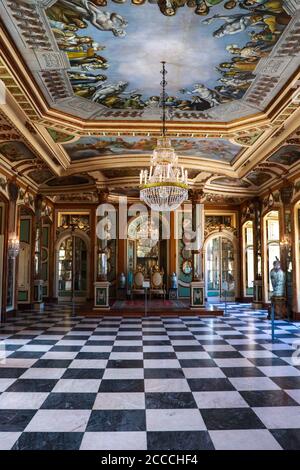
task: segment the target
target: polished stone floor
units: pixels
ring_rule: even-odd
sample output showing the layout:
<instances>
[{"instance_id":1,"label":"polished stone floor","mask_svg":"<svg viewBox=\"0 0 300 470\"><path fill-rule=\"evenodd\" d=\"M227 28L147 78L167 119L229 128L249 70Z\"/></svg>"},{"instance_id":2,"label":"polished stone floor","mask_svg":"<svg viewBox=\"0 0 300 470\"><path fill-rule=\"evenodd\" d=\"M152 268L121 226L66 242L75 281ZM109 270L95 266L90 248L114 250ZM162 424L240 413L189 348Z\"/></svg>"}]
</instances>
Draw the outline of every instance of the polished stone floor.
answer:
<instances>
[{"instance_id":1,"label":"polished stone floor","mask_svg":"<svg viewBox=\"0 0 300 470\"><path fill-rule=\"evenodd\" d=\"M272 344L270 324L264 311L252 311L248 305L234 305L227 306L227 317L210 319L194 316L186 317L84 317L72 314L68 307L48 307L43 314L32 312L24 313L0 326L0 449L96 449L100 450L131 449L165 450L232 449L300 449L300 366L297 350L300 346L300 324L276 321L276 341Z\"/></svg>"}]
</instances>

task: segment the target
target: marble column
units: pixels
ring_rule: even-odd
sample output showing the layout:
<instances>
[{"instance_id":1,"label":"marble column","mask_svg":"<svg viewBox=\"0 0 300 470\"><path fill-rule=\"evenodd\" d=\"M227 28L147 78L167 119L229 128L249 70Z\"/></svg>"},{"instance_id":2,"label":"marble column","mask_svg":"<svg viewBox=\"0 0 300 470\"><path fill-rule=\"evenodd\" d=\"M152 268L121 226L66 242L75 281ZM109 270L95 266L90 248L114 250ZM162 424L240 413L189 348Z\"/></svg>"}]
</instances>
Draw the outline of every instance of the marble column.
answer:
<instances>
[{"instance_id":1,"label":"marble column","mask_svg":"<svg viewBox=\"0 0 300 470\"><path fill-rule=\"evenodd\" d=\"M293 309L293 298L298 293L294 292L293 279L293 255L292 251L296 244L292 244L292 210L291 203L294 191L294 185L287 180L280 189L280 195L282 203L282 210L281 214L282 216L280 250L281 265L286 274L286 292L287 314L289 317Z\"/></svg>"},{"instance_id":2,"label":"marble column","mask_svg":"<svg viewBox=\"0 0 300 470\"><path fill-rule=\"evenodd\" d=\"M259 198L255 198L252 202L253 202L254 217L253 222L253 242L254 264L254 278L253 301L253 307L258 309L263 307L263 297L262 274L262 219L261 215L262 211L262 203Z\"/></svg>"},{"instance_id":3,"label":"marble column","mask_svg":"<svg viewBox=\"0 0 300 470\"><path fill-rule=\"evenodd\" d=\"M44 306L43 297L43 286L44 282L42 278L42 205L43 199L42 195L38 194L35 198L35 206L34 229L34 292L33 297L35 310L43 310Z\"/></svg>"},{"instance_id":4,"label":"marble column","mask_svg":"<svg viewBox=\"0 0 300 470\"><path fill-rule=\"evenodd\" d=\"M99 310L109 310L109 288L110 284L107 278L107 239L99 239L95 233L96 239L96 280L94 284L94 309ZM108 203L109 191L105 189L98 192L98 203L99 205ZM96 220L96 225L100 221Z\"/></svg>"},{"instance_id":5,"label":"marble column","mask_svg":"<svg viewBox=\"0 0 300 470\"><path fill-rule=\"evenodd\" d=\"M9 204L8 207L8 250L7 269L5 281L6 281L6 289L4 289L4 296L6 297L3 306L3 320L5 321L7 311L15 311L17 304L17 287L16 283L18 263L18 259L17 258L18 254L15 250L10 250L13 239L17 242L17 202L19 191L19 187L14 180L9 180L8 185Z\"/></svg>"},{"instance_id":6,"label":"marble column","mask_svg":"<svg viewBox=\"0 0 300 470\"><path fill-rule=\"evenodd\" d=\"M190 304L191 308L205 308L205 284L203 272L203 253L204 231L204 205L201 201L203 197L203 190L197 190L192 192L192 227L194 234L194 241L193 239L194 246L192 251L193 255L192 261L193 267L193 279L191 283L190 294Z\"/></svg>"}]
</instances>

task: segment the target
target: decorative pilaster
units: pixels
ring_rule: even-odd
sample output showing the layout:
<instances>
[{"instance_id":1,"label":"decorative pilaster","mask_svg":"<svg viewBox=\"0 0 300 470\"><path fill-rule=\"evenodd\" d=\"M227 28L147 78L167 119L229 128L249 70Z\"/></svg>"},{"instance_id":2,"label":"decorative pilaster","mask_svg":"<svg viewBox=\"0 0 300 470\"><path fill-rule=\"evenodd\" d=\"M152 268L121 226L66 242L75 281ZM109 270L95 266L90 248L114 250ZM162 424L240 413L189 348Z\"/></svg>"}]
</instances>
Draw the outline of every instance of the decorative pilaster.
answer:
<instances>
[{"instance_id":1,"label":"decorative pilaster","mask_svg":"<svg viewBox=\"0 0 300 470\"><path fill-rule=\"evenodd\" d=\"M8 258L7 262L6 285L6 305L5 303L6 311L4 311L3 320L5 320L7 311L13 311L16 307L16 284L17 262L17 258L19 251L19 240L17 237L17 219L16 215L17 209L17 201L19 193L19 187L14 180L8 182L9 207L8 208Z\"/></svg>"},{"instance_id":2,"label":"decorative pilaster","mask_svg":"<svg viewBox=\"0 0 300 470\"><path fill-rule=\"evenodd\" d=\"M96 232L96 244L95 244L97 252L96 255L96 281L94 284L94 310L109 310L109 288L110 284L107 278L107 239L98 237ZM99 205L107 203L109 194L108 190L102 190L98 192L98 199ZM95 223L101 222L101 219ZM105 219L105 216L101 217Z\"/></svg>"},{"instance_id":3,"label":"decorative pilaster","mask_svg":"<svg viewBox=\"0 0 300 470\"><path fill-rule=\"evenodd\" d=\"M259 198L255 198L253 201L254 212L253 227L253 241L254 263L254 278L253 301L253 307L258 309L263 307L263 297L262 274L262 219L261 221L262 204Z\"/></svg>"},{"instance_id":4,"label":"decorative pilaster","mask_svg":"<svg viewBox=\"0 0 300 470\"><path fill-rule=\"evenodd\" d=\"M42 209L43 197L38 194L35 199L35 207L34 230L34 309L39 310L43 310L44 306L43 299L43 286L44 282L42 278Z\"/></svg>"},{"instance_id":5,"label":"decorative pilaster","mask_svg":"<svg viewBox=\"0 0 300 470\"><path fill-rule=\"evenodd\" d=\"M193 191L192 198L192 228L195 235L194 244L192 263L193 267L193 279L191 283L190 294L190 307L194 309L197 308L205 308L205 285L203 273L203 253L204 231L204 205L201 201L203 196L203 190Z\"/></svg>"},{"instance_id":6,"label":"decorative pilaster","mask_svg":"<svg viewBox=\"0 0 300 470\"><path fill-rule=\"evenodd\" d=\"M284 185L280 189L280 195L282 203L282 219L281 230L280 253L281 263L283 271L286 273L286 293L287 313L289 316L293 308L293 298L297 293L294 294L293 283L293 259L292 252L293 248L291 239L292 233L292 214L291 203L294 191L294 186L290 181L285 181Z\"/></svg>"}]
</instances>

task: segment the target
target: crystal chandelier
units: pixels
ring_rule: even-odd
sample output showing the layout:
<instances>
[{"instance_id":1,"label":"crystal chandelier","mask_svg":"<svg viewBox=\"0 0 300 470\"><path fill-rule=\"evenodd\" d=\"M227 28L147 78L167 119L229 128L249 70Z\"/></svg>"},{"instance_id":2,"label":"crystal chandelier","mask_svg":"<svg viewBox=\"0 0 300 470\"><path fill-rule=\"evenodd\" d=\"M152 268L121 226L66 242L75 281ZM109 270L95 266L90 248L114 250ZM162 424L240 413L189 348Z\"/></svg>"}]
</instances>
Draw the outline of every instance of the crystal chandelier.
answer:
<instances>
[{"instance_id":1,"label":"crystal chandelier","mask_svg":"<svg viewBox=\"0 0 300 470\"><path fill-rule=\"evenodd\" d=\"M155 211L173 211L182 204L188 197L188 178L187 171L183 167L178 165L178 158L171 144L171 140L166 135L166 83L166 75L165 62L162 62L162 93L161 97L162 103L162 135L157 142L157 146L153 152L150 164L150 170L141 170L140 177L140 199L143 201Z\"/></svg>"}]
</instances>

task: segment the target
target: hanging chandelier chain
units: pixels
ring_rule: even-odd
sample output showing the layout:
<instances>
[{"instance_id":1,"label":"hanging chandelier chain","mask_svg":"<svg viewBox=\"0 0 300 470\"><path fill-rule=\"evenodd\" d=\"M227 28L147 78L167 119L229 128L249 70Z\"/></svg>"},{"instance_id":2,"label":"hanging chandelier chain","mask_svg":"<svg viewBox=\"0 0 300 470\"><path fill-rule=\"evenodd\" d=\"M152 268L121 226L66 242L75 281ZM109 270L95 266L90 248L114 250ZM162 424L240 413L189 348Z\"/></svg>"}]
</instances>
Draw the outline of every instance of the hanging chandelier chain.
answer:
<instances>
[{"instance_id":1,"label":"hanging chandelier chain","mask_svg":"<svg viewBox=\"0 0 300 470\"><path fill-rule=\"evenodd\" d=\"M166 87L167 83L166 78L166 62L162 61L162 68L160 72L162 76L162 80L160 83L162 89L160 102L162 111L162 136L158 138L157 145L153 151L149 169L140 170L140 199L155 211L169 211L174 210L184 201L188 199L188 174L184 167L178 165L178 158L174 149L172 146L171 139L167 137L166 120L167 115L166 110Z\"/></svg>"},{"instance_id":2,"label":"hanging chandelier chain","mask_svg":"<svg viewBox=\"0 0 300 470\"><path fill-rule=\"evenodd\" d=\"M164 61L162 61L162 69L160 73L162 74L162 80L160 84L161 84L162 88L162 92L161 96L162 100L162 133L164 137L166 134L166 84L167 86L166 76L167 72L165 66L166 62Z\"/></svg>"}]
</instances>

